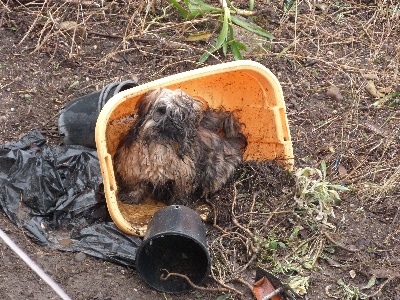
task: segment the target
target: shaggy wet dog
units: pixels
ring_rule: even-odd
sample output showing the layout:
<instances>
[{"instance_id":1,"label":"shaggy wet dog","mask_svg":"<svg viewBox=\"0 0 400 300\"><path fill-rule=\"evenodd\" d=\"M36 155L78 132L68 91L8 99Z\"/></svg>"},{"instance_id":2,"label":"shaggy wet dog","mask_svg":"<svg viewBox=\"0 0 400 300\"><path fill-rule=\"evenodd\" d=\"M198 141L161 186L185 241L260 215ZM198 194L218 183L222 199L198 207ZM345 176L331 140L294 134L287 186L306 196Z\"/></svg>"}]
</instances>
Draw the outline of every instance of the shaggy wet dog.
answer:
<instances>
[{"instance_id":1,"label":"shaggy wet dog","mask_svg":"<svg viewBox=\"0 0 400 300\"><path fill-rule=\"evenodd\" d=\"M114 164L118 184L123 191L119 198L126 203L138 203L150 196L157 201L162 201L168 204L190 204L202 196L213 193L221 189L234 172L237 165L242 161L242 157L247 144L245 136L240 132L241 126L231 113L209 109L200 101L191 97L180 90L172 90L161 88L149 92L139 100L136 106L137 113L135 123L126 136L121 140L114 158Z\"/></svg>"}]
</instances>

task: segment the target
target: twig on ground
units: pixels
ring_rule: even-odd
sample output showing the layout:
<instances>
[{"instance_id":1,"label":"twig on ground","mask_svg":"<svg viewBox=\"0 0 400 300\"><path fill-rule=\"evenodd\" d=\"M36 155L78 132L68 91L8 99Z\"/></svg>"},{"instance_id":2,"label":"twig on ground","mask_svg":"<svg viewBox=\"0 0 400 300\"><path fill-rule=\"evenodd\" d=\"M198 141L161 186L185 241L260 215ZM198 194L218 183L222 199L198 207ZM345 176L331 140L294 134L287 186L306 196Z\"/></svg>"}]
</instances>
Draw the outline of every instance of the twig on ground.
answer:
<instances>
[{"instance_id":1,"label":"twig on ground","mask_svg":"<svg viewBox=\"0 0 400 300\"><path fill-rule=\"evenodd\" d=\"M232 280L235 281L245 286L252 292L253 292L253 286L250 284L245 280L241 278L236 278Z\"/></svg>"},{"instance_id":2,"label":"twig on ground","mask_svg":"<svg viewBox=\"0 0 400 300\"><path fill-rule=\"evenodd\" d=\"M361 250L357 249L351 249L342 245L341 245L334 240L326 231L323 231L323 233L328 240L332 243L339 248L340 248L349 252L358 252Z\"/></svg>"},{"instance_id":3,"label":"twig on ground","mask_svg":"<svg viewBox=\"0 0 400 300\"><path fill-rule=\"evenodd\" d=\"M69 4L74 4L79 5L83 7L93 7L97 8L100 7L100 4L95 2L96 1L84 0L48 0L48 2L63 2Z\"/></svg>"},{"instance_id":4,"label":"twig on ground","mask_svg":"<svg viewBox=\"0 0 400 300\"><path fill-rule=\"evenodd\" d=\"M213 211L213 227L217 229L225 234L229 233L217 224L217 210L214 204L207 199L205 199L205 202L212 207Z\"/></svg>"},{"instance_id":5,"label":"twig on ground","mask_svg":"<svg viewBox=\"0 0 400 300\"><path fill-rule=\"evenodd\" d=\"M247 228L241 225L237 220L234 212L234 208L236 204L237 198L237 190L236 186L237 182L235 182L233 186L234 192L231 208L231 211L232 223L239 228L246 232L248 236L252 239L254 238L254 236L252 232Z\"/></svg>"},{"instance_id":6,"label":"twig on ground","mask_svg":"<svg viewBox=\"0 0 400 300\"><path fill-rule=\"evenodd\" d=\"M214 281L223 287L236 294L240 296L243 296L243 293L236 289L232 287L231 287L217 279L214 274L212 268L211 270L211 276Z\"/></svg>"},{"instance_id":7,"label":"twig on ground","mask_svg":"<svg viewBox=\"0 0 400 300\"><path fill-rule=\"evenodd\" d=\"M319 258L324 246L324 241L322 238L319 242L318 249L317 247L317 252L314 256L313 260L311 264L312 266L316 266L315 265L318 259Z\"/></svg>"},{"instance_id":8,"label":"twig on ground","mask_svg":"<svg viewBox=\"0 0 400 300\"><path fill-rule=\"evenodd\" d=\"M229 292L230 290L226 288L208 288L200 286L195 284L185 275L179 273L169 272L166 270L164 269L162 270L168 273L167 275L162 274L160 277L161 280L167 280L172 276L179 277L185 279L190 286L195 289L203 291L216 292Z\"/></svg>"},{"instance_id":9,"label":"twig on ground","mask_svg":"<svg viewBox=\"0 0 400 300\"><path fill-rule=\"evenodd\" d=\"M315 235L303 241L298 245L289 253L285 256L285 260L286 259L298 251L302 246L311 241L317 238L316 237Z\"/></svg>"}]
</instances>

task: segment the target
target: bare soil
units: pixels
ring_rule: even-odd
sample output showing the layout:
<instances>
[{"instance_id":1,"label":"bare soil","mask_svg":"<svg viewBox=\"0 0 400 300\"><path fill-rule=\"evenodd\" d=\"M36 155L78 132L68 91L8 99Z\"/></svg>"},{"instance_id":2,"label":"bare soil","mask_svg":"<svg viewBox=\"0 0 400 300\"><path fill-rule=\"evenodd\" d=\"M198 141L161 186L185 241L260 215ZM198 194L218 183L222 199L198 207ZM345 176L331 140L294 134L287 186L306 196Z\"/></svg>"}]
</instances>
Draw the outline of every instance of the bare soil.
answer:
<instances>
[{"instance_id":1,"label":"bare soil","mask_svg":"<svg viewBox=\"0 0 400 300\"><path fill-rule=\"evenodd\" d=\"M298 9L285 13L280 1L256 1L256 10L263 11L253 20L276 36L272 43L257 37L249 40L250 34L239 37L250 46L243 58L254 60L268 67L278 78L283 88L295 156L295 168L319 167L322 160L328 165L328 181L349 187L352 192L342 193L342 205L334 208L336 217L328 219L335 229L326 232L293 206L293 184L279 171L273 169L268 193L254 200L255 206L244 198L237 199L235 211L238 219L259 238L259 255L247 265L251 257L245 245L239 248L221 237L218 226L209 228L208 237L215 263L221 261L215 241L232 264L226 271L231 278L223 277L221 267L214 268L219 280L242 292L247 300L252 297L247 285L253 285L256 265L275 271L278 261L283 267L277 277L284 279L296 272L290 269L298 250L307 241L316 259L300 276L308 277L307 299L358 299L366 296L372 299L400 299L400 293L400 152L400 103L393 102L400 91L399 69L400 57L400 7L396 0L299 1ZM132 78L141 83L198 67L198 59L214 40L189 42L184 39L197 32L211 32L217 28L216 22L201 20L183 21L166 1L15 1L1 0L0 5L0 145L18 139L32 129L39 129L53 146L61 143L57 127L57 115L61 107L72 99L99 89L108 83ZM185 294L169 295L154 291L143 282L134 270L80 254L55 251L34 244L24 233L1 214L0 227L74 299L215 299L223 293L210 289L222 287L209 277L204 284L208 291L198 290ZM58 299L57 295L4 244L0 241L0 298L5 299ZM216 53L205 64L213 64L233 60L233 56ZM226 218L220 225L230 232L246 233ZM295 243L288 238L297 225L300 229ZM64 21L77 22L76 30L69 29ZM237 1L236 6L245 8L245 1ZM248 211L255 212L253 219L249 219ZM381 98L382 106L372 105ZM233 268L242 272L228 273ZM276 250L271 240L278 242ZM229 297L238 298L232 291Z\"/></svg>"}]
</instances>

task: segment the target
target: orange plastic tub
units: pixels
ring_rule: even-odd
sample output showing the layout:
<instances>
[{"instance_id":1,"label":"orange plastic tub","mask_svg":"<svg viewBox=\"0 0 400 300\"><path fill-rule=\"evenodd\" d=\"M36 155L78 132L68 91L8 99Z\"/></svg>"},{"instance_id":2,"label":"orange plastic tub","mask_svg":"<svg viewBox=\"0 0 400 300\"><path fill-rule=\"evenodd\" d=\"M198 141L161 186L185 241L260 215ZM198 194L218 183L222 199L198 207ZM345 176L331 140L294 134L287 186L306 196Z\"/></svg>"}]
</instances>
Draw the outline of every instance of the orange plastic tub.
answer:
<instances>
[{"instance_id":1,"label":"orange plastic tub","mask_svg":"<svg viewBox=\"0 0 400 300\"><path fill-rule=\"evenodd\" d=\"M121 203L116 197L118 188L114 175L113 164L113 157L120 141L133 124L129 116L134 113L136 102L147 92L156 88L163 87L182 90L191 96L206 102L212 108L223 108L229 111L234 111L236 117L244 124L243 131L248 140L248 145L244 154L244 160L268 160L277 159L290 171L293 167L294 158L291 139L287 119L282 89L277 79L269 70L259 63L243 60L215 65L173 75L132 88L119 93L111 98L103 108L97 121L95 136L100 165L102 171L107 207L114 222L124 233L140 236L144 235L149 221L154 212L165 205L149 199L144 203L138 205Z\"/></svg>"}]
</instances>

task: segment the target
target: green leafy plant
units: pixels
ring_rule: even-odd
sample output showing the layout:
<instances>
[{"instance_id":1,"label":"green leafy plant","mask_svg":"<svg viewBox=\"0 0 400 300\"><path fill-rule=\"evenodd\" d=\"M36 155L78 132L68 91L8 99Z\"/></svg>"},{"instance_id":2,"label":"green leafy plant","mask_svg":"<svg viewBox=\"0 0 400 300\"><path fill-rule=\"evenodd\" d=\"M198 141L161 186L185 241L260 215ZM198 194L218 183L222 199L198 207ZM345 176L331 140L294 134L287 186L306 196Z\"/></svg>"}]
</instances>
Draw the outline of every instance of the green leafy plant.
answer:
<instances>
[{"instance_id":1,"label":"green leafy plant","mask_svg":"<svg viewBox=\"0 0 400 300\"><path fill-rule=\"evenodd\" d=\"M239 15L249 15L254 7L254 0L250 1L249 10L241 10L236 8L228 1L221 7L215 7L200 0L184 0L184 7L176 0L168 0L180 14L184 18L189 20L199 16L208 15L212 17L217 17L222 23L221 30L215 43L211 48L202 55L199 61L202 63L206 61L211 54L220 49L222 49L224 55L226 55L229 47L236 61L242 59L242 51L247 49L246 45L236 40L234 36L234 29L233 24L241 27L249 31L270 39L273 39L273 35L266 31L262 28L249 20L242 17Z\"/></svg>"},{"instance_id":2,"label":"green leafy plant","mask_svg":"<svg viewBox=\"0 0 400 300\"><path fill-rule=\"evenodd\" d=\"M289 11L292 7L293 6L295 1L293 0L284 0L283 3L283 9L285 13Z\"/></svg>"},{"instance_id":3,"label":"green leafy plant","mask_svg":"<svg viewBox=\"0 0 400 300\"><path fill-rule=\"evenodd\" d=\"M344 299L349 300L367 299L367 296L361 292L359 288L354 286L346 285L342 279L338 279L337 284L343 289L344 295Z\"/></svg>"},{"instance_id":4,"label":"green leafy plant","mask_svg":"<svg viewBox=\"0 0 400 300\"><path fill-rule=\"evenodd\" d=\"M392 108L400 104L400 91L398 92L394 92L390 94L383 97L377 101L372 104L375 106L380 107L385 103L390 100L392 100L388 107Z\"/></svg>"},{"instance_id":5,"label":"green leafy plant","mask_svg":"<svg viewBox=\"0 0 400 300\"><path fill-rule=\"evenodd\" d=\"M300 168L295 172L296 188L296 194L295 199L299 207L305 209L309 214L313 216L316 221L332 227L332 225L327 222L328 215L334 217L333 206L341 204L341 199L338 191L348 191L349 189L341 185L330 184L326 179L326 164L323 160L321 164L321 169L307 167L305 168Z\"/></svg>"}]
</instances>

